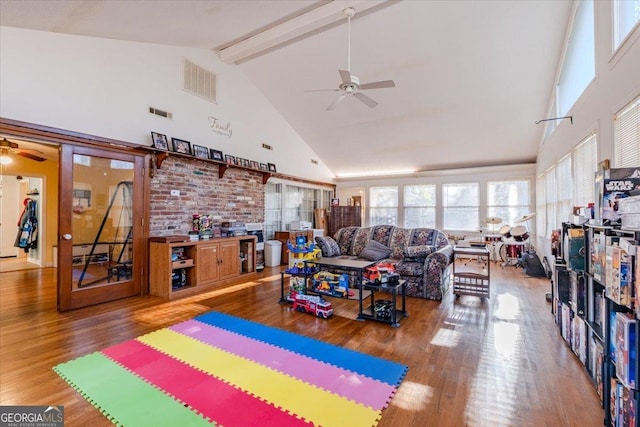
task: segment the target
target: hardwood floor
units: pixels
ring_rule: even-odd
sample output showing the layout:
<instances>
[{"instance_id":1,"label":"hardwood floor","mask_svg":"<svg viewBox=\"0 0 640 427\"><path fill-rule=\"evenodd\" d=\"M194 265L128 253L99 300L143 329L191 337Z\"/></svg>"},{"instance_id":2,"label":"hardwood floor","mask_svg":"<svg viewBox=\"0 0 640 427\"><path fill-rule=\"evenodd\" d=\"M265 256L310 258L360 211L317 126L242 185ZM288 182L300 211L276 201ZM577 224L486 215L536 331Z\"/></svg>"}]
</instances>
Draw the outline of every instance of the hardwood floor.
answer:
<instances>
[{"instance_id":1,"label":"hardwood floor","mask_svg":"<svg viewBox=\"0 0 640 427\"><path fill-rule=\"evenodd\" d=\"M456 301L450 291L441 303L412 298L407 299L409 315L397 329L372 321L355 321L358 302L332 299L335 315L327 320L292 311L289 305L277 303L280 293L278 269L265 268L258 281L170 302L151 296L136 297L63 313L56 312L55 269L51 268L3 273L0 277L0 405L64 405L66 426L94 426L111 425L107 419L52 371L54 365L187 319L210 310L217 310L409 365L406 377L383 414L379 427L400 426L601 426L604 416L594 388L577 358L560 337L544 295L550 289L549 280L526 277L522 270L492 264L491 298L483 303L478 298L465 296Z\"/></svg>"}]
</instances>

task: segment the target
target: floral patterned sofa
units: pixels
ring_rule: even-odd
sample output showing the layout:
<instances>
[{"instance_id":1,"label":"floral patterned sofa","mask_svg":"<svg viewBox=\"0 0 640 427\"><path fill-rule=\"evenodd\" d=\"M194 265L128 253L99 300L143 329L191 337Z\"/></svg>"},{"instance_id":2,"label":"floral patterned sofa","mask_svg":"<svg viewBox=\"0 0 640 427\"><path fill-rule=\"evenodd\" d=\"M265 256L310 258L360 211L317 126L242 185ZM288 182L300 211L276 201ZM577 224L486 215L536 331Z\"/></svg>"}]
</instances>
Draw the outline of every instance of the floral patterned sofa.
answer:
<instances>
[{"instance_id":1,"label":"floral patterned sofa","mask_svg":"<svg viewBox=\"0 0 640 427\"><path fill-rule=\"evenodd\" d=\"M446 234L438 230L427 228L419 228L409 229L388 225L380 225L369 227L360 227L352 226L339 229L333 237L339 247L340 255L358 258L369 242L373 240L389 248L390 256L377 262L393 262L396 266L396 271L406 282L406 295L440 301L450 286L450 275L453 258L453 245L449 244Z\"/></svg>"}]
</instances>

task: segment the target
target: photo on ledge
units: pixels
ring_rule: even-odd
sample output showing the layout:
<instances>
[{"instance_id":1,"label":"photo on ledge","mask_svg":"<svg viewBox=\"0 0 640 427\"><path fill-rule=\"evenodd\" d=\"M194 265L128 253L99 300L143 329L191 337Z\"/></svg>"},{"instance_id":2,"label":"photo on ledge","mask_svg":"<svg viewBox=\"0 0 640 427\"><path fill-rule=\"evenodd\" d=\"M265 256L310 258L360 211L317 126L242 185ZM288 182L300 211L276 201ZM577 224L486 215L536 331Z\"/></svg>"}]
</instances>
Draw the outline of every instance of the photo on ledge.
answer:
<instances>
[{"instance_id":1,"label":"photo on ledge","mask_svg":"<svg viewBox=\"0 0 640 427\"><path fill-rule=\"evenodd\" d=\"M263 171L268 171L268 167L266 163L260 163L259 165L259 169Z\"/></svg>"},{"instance_id":2,"label":"photo on ledge","mask_svg":"<svg viewBox=\"0 0 640 427\"><path fill-rule=\"evenodd\" d=\"M257 161L250 161L250 167L254 169L259 169L259 165Z\"/></svg>"},{"instance_id":3,"label":"photo on ledge","mask_svg":"<svg viewBox=\"0 0 640 427\"><path fill-rule=\"evenodd\" d=\"M226 163L232 165L236 165L236 160L234 156L230 155L225 155L225 159Z\"/></svg>"},{"instance_id":4,"label":"photo on ledge","mask_svg":"<svg viewBox=\"0 0 640 427\"><path fill-rule=\"evenodd\" d=\"M205 159L209 159L209 149L206 147L197 145L193 145L193 153L196 157Z\"/></svg>"},{"instance_id":5,"label":"photo on ledge","mask_svg":"<svg viewBox=\"0 0 640 427\"><path fill-rule=\"evenodd\" d=\"M271 163L268 163L268 168L269 172L271 172L275 173L276 171L276 165Z\"/></svg>"},{"instance_id":6,"label":"photo on ledge","mask_svg":"<svg viewBox=\"0 0 640 427\"><path fill-rule=\"evenodd\" d=\"M210 158L214 160L220 161L224 161L223 152L219 150L211 149L210 150Z\"/></svg>"},{"instance_id":7,"label":"photo on ledge","mask_svg":"<svg viewBox=\"0 0 640 427\"><path fill-rule=\"evenodd\" d=\"M173 150L174 152L184 154L191 154L191 145L189 141L182 140L177 138L172 138Z\"/></svg>"},{"instance_id":8,"label":"photo on ledge","mask_svg":"<svg viewBox=\"0 0 640 427\"><path fill-rule=\"evenodd\" d=\"M153 148L155 148L168 151L169 149L167 137L166 135L154 132L151 132L152 138L152 144Z\"/></svg>"}]
</instances>

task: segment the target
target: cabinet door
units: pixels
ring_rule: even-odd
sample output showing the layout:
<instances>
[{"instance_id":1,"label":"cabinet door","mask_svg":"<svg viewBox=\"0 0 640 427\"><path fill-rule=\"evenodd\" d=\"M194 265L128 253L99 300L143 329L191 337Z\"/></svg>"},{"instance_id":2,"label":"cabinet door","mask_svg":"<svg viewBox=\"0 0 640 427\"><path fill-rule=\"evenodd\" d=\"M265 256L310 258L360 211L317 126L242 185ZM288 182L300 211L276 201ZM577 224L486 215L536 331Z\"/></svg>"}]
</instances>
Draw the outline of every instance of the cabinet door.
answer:
<instances>
[{"instance_id":1,"label":"cabinet door","mask_svg":"<svg viewBox=\"0 0 640 427\"><path fill-rule=\"evenodd\" d=\"M219 265L219 278L222 279L238 276L240 271L239 256L239 241L232 241L230 242L223 242L219 243L219 257L221 261Z\"/></svg>"},{"instance_id":2,"label":"cabinet door","mask_svg":"<svg viewBox=\"0 0 640 427\"><path fill-rule=\"evenodd\" d=\"M197 283L201 284L219 279L220 273L220 269L219 248L218 244L212 244L210 245L202 245L198 247L197 252L196 269L197 267Z\"/></svg>"}]
</instances>

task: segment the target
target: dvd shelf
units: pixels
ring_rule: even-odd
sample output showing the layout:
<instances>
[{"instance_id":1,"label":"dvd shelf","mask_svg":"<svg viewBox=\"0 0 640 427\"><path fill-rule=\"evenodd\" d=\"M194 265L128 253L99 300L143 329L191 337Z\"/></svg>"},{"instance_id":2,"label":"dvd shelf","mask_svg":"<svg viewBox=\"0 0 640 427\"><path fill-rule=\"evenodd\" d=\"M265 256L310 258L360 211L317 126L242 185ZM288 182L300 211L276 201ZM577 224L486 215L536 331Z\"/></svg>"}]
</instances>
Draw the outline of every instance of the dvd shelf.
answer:
<instances>
[{"instance_id":1,"label":"dvd shelf","mask_svg":"<svg viewBox=\"0 0 640 427\"><path fill-rule=\"evenodd\" d=\"M638 371L638 288L640 284L636 278L639 268L637 247L640 240L640 230L627 230L617 226L562 223L561 250L556 254L552 292L552 310L561 335L584 366L593 383L605 412L604 426L638 426L637 408L640 395L636 379Z\"/></svg>"}]
</instances>

